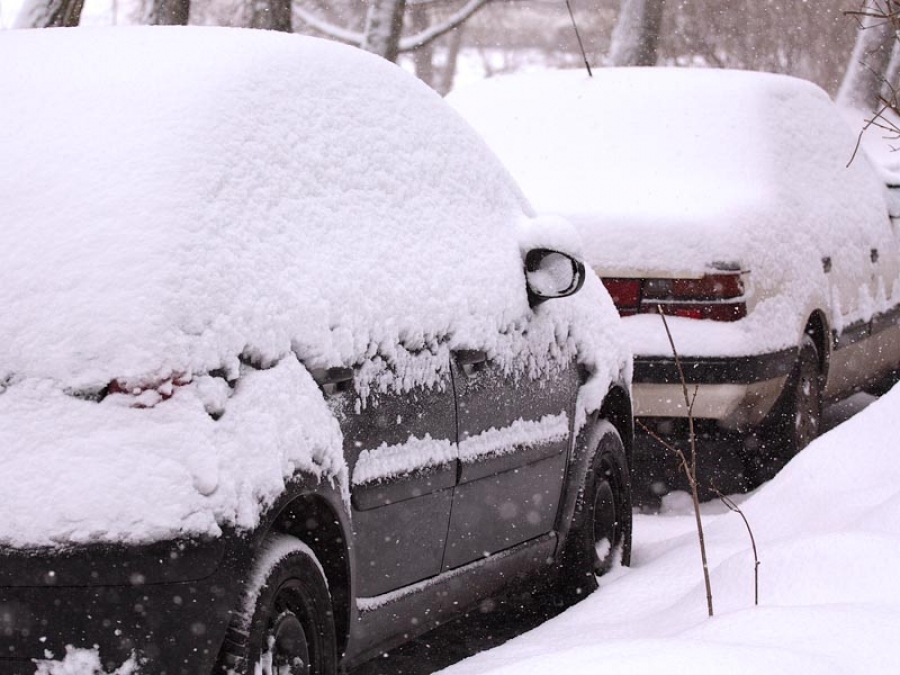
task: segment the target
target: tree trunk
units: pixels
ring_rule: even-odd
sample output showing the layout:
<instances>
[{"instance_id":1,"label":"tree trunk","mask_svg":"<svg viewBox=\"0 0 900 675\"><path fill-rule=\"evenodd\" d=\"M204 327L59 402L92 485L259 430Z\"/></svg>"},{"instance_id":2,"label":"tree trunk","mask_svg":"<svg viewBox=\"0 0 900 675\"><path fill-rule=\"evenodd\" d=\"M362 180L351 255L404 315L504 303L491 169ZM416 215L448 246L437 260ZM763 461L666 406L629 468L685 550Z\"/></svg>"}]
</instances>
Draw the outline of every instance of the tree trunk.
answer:
<instances>
[{"instance_id":1,"label":"tree trunk","mask_svg":"<svg viewBox=\"0 0 900 675\"><path fill-rule=\"evenodd\" d=\"M272 30L293 33L292 22L292 0L253 0L251 8L251 20L250 24L252 28Z\"/></svg>"},{"instance_id":2,"label":"tree trunk","mask_svg":"<svg viewBox=\"0 0 900 675\"><path fill-rule=\"evenodd\" d=\"M897 109L900 104L900 77L900 42L895 41L892 51L888 66L887 66L881 92L882 97L887 101L891 103L892 108Z\"/></svg>"},{"instance_id":3,"label":"tree trunk","mask_svg":"<svg viewBox=\"0 0 900 675\"><path fill-rule=\"evenodd\" d=\"M879 108L881 92L885 82L891 59L892 51L898 36L890 20L876 16L861 16L861 23L852 55L837 95L837 101L842 105L868 111L874 111ZM877 0L867 0L863 11L877 14L881 11Z\"/></svg>"},{"instance_id":4,"label":"tree trunk","mask_svg":"<svg viewBox=\"0 0 900 675\"><path fill-rule=\"evenodd\" d=\"M608 63L613 66L655 66L658 60L658 46L660 29L665 0L622 0L619 16L612 34Z\"/></svg>"},{"instance_id":5,"label":"tree trunk","mask_svg":"<svg viewBox=\"0 0 900 675\"><path fill-rule=\"evenodd\" d=\"M15 20L14 28L73 27L79 25L84 0L25 0Z\"/></svg>"},{"instance_id":6,"label":"tree trunk","mask_svg":"<svg viewBox=\"0 0 900 675\"><path fill-rule=\"evenodd\" d=\"M445 95L452 89L457 67L458 57L462 44L463 26L459 25L449 35L447 41L447 53L446 60L439 72L439 79L435 87L439 94Z\"/></svg>"},{"instance_id":7,"label":"tree trunk","mask_svg":"<svg viewBox=\"0 0 900 675\"><path fill-rule=\"evenodd\" d=\"M149 10L147 13L145 22L151 25L188 25L190 9L190 0L151 0Z\"/></svg>"},{"instance_id":8,"label":"tree trunk","mask_svg":"<svg viewBox=\"0 0 900 675\"><path fill-rule=\"evenodd\" d=\"M416 49L412 52L416 76L434 89L435 87L434 51L433 42ZM428 7L416 4L410 6L410 17L413 30L417 32L427 29L429 25Z\"/></svg>"},{"instance_id":9,"label":"tree trunk","mask_svg":"<svg viewBox=\"0 0 900 675\"><path fill-rule=\"evenodd\" d=\"M383 57L389 61L396 62L399 51L399 43L402 32L403 18L406 6L406 0L371 0L366 17L362 48Z\"/></svg>"}]
</instances>

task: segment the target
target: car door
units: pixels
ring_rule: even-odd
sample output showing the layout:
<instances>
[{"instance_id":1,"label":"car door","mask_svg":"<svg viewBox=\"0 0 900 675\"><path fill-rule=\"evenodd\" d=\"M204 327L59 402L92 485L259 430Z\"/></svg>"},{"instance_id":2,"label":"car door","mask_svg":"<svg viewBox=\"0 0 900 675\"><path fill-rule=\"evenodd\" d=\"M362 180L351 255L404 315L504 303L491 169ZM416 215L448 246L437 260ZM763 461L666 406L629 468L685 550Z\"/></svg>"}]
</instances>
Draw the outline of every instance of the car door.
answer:
<instances>
[{"instance_id":1,"label":"car door","mask_svg":"<svg viewBox=\"0 0 900 675\"><path fill-rule=\"evenodd\" d=\"M443 569L449 570L536 537L554 529L564 479L579 377L575 363L549 363L545 377L530 379L522 362L505 369L480 349L457 351L452 358L452 374L456 392L459 438L459 478L455 489Z\"/></svg>"},{"instance_id":2,"label":"car door","mask_svg":"<svg viewBox=\"0 0 900 675\"><path fill-rule=\"evenodd\" d=\"M330 370L317 376L340 423L344 436L344 452L350 474L350 494L353 535L352 545L358 565L358 596L370 598L440 573L457 467L455 404L450 373L444 367L431 387L418 387L402 392L372 392L362 397L352 386L360 371L340 368Z\"/></svg>"},{"instance_id":3,"label":"car door","mask_svg":"<svg viewBox=\"0 0 900 675\"><path fill-rule=\"evenodd\" d=\"M828 381L825 394L828 399L846 394L863 385L893 361L896 353L893 313L885 315L883 309L898 302L893 296L898 270L897 242L892 232L889 218L886 212L882 219L870 218L844 224L847 239L863 245L847 246L832 258L826 260L825 267L831 286L833 308L840 310L834 332L834 346L831 356Z\"/></svg>"},{"instance_id":4,"label":"car door","mask_svg":"<svg viewBox=\"0 0 900 675\"><path fill-rule=\"evenodd\" d=\"M873 368L880 373L896 368L900 362L900 289L897 284L900 279L900 224L900 187L888 187L888 217L881 223L873 224L879 237L872 248L872 254L875 277L874 297L878 306L872 320L870 353Z\"/></svg>"}]
</instances>

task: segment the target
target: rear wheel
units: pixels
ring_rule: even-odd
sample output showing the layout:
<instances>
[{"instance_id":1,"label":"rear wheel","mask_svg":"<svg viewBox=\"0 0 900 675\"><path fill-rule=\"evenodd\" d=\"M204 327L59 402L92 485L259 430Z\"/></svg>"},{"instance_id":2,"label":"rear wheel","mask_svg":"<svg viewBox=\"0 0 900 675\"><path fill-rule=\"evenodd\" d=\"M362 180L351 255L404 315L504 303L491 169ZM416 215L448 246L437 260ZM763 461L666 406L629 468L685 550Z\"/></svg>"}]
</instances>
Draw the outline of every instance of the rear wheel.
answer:
<instances>
[{"instance_id":1,"label":"rear wheel","mask_svg":"<svg viewBox=\"0 0 900 675\"><path fill-rule=\"evenodd\" d=\"M264 544L248 581L242 609L230 625L223 650L223 671L240 675L334 675L337 671L336 643L330 596L321 567L310 549L298 539L285 535L275 535Z\"/></svg>"},{"instance_id":2,"label":"rear wheel","mask_svg":"<svg viewBox=\"0 0 900 675\"><path fill-rule=\"evenodd\" d=\"M784 394L767 421L762 432L763 444L760 452L750 457L749 472L754 483L758 484L772 477L787 463L819 435L821 425L823 401L823 385L819 354L815 344L809 336L804 336L799 348L798 357L787 383Z\"/></svg>"},{"instance_id":3,"label":"rear wheel","mask_svg":"<svg viewBox=\"0 0 900 675\"><path fill-rule=\"evenodd\" d=\"M631 505L630 482L624 446L615 426L604 420L599 428L599 439L593 461L577 504L571 532L568 537L561 570L560 585L563 595L572 601L591 592L597 587L596 577L609 571L617 560L626 565L630 563L631 536Z\"/></svg>"}]
</instances>

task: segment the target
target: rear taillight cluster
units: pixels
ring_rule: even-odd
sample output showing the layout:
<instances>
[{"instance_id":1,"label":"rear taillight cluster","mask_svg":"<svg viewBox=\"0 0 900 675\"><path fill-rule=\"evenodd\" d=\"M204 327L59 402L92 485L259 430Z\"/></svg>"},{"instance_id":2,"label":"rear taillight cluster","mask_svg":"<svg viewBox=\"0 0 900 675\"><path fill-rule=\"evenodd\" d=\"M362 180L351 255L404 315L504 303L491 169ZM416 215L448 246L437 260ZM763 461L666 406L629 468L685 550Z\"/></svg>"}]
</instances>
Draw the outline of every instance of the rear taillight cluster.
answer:
<instances>
[{"instance_id":1,"label":"rear taillight cluster","mask_svg":"<svg viewBox=\"0 0 900 675\"><path fill-rule=\"evenodd\" d=\"M691 279L672 279L658 278L646 279L624 278L603 278L603 282L622 316L629 316L641 313L656 313L660 311L667 315L719 321L736 321L747 316L742 275L738 272L717 273Z\"/></svg>"},{"instance_id":2,"label":"rear taillight cluster","mask_svg":"<svg viewBox=\"0 0 900 675\"><path fill-rule=\"evenodd\" d=\"M173 396L176 389L191 383L192 379L191 375L178 375L156 382L131 385L119 380L112 380L108 385L104 394L121 394L129 397L131 406L137 408L150 408L162 401L167 400Z\"/></svg>"}]
</instances>

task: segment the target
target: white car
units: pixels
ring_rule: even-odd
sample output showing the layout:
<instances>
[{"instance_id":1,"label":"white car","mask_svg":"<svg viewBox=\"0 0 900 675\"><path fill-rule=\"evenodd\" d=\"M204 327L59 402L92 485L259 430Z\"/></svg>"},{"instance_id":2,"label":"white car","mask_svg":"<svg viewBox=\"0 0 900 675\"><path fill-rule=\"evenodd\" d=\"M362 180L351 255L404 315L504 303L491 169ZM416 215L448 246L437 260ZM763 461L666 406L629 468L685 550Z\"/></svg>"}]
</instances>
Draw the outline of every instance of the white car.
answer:
<instances>
[{"instance_id":1,"label":"white car","mask_svg":"<svg viewBox=\"0 0 900 675\"><path fill-rule=\"evenodd\" d=\"M862 152L852 158L859 130L850 128L825 92L809 82L778 75L715 69L598 69L590 79L584 71L557 71L493 78L450 94L448 100L478 129L540 210L557 212L574 221L582 234L588 262L604 281L618 307L635 354L634 413L659 432L684 432L688 411L673 350L658 312L665 313L700 428L739 431L752 468L765 474L799 450L817 434L823 400L839 398L884 376L900 365L900 258L896 225L890 221L886 185Z\"/></svg>"},{"instance_id":2,"label":"white car","mask_svg":"<svg viewBox=\"0 0 900 675\"><path fill-rule=\"evenodd\" d=\"M556 583L572 594L597 587L594 574L629 558L630 356L615 309L596 276L585 272L571 225L535 215L509 175L473 130L428 87L383 59L337 43L268 31L145 27L6 31L0 34L0 239L0 675L55 672L240 673L334 675L448 620L518 580L536 587Z\"/></svg>"}]
</instances>

